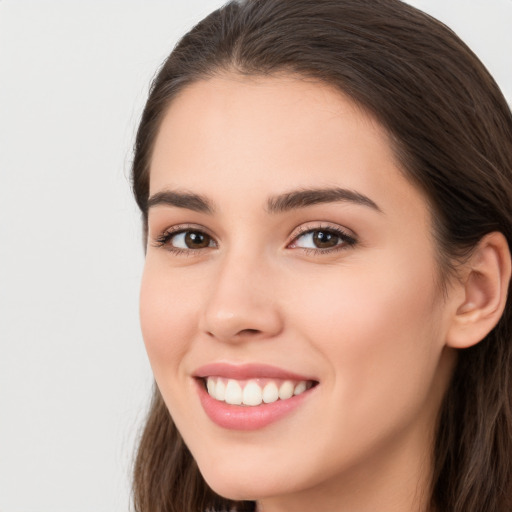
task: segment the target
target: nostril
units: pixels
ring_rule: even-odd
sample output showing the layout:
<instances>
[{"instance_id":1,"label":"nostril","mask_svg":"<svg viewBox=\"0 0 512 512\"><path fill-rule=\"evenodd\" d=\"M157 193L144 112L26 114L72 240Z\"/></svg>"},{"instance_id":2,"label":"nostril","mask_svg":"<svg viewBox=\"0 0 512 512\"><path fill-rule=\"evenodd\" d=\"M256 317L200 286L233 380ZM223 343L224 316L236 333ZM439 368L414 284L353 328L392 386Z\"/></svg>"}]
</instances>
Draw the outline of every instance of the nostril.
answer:
<instances>
[{"instance_id":1,"label":"nostril","mask_svg":"<svg viewBox=\"0 0 512 512\"><path fill-rule=\"evenodd\" d=\"M246 339L248 340L254 338L255 338L259 335L261 335L264 331L257 329L253 329L249 328L247 329L243 329L238 331L233 334L225 334L224 337L218 335L213 331L206 331L206 335L211 338L215 338L222 339L226 341L230 340L235 342L238 341L242 341Z\"/></svg>"},{"instance_id":2,"label":"nostril","mask_svg":"<svg viewBox=\"0 0 512 512\"><path fill-rule=\"evenodd\" d=\"M260 331L256 329L244 329L239 332L238 335L253 335L258 334L262 331Z\"/></svg>"}]
</instances>

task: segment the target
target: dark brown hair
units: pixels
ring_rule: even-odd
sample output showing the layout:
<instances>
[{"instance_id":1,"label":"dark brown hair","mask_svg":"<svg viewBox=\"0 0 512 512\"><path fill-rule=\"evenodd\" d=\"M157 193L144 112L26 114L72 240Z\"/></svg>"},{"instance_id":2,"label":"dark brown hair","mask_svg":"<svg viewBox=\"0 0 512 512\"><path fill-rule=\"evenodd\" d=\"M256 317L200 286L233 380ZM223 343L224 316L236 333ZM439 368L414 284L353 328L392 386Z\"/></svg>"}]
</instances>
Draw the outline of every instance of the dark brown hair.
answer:
<instances>
[{"instance_id":1,"label":"dark brown hair","mask_svg":"<svg viewBox=\"0 0 512 512\"><path fill-rule=\"evenodd\" d=\"M150 164L153 145L163 116L171 100L189 84L227 71L248 75L270 75L288 73L328 83L353 99L387 129L406 176L426 193L432 212L442 271L452 272L451 264L476 245L490 231L502 231L511 246L512 236L512 117L503 95L480 61L450 29L429 16L397 0L251 0L229 3L203 20L182 38L155 77L137 134L132 175L134 193L146 227ZM512 508L512 303L509 299L499 325L479 345L460 351L456 370L440 411L435 445L431 508L441 512L510 512ZM134 477L134 502L137 512L202 512L206 510L255 510L254 502L235 503L217 496L207 487L156 389L137 455Z\"/></svg>"}]
</instances>

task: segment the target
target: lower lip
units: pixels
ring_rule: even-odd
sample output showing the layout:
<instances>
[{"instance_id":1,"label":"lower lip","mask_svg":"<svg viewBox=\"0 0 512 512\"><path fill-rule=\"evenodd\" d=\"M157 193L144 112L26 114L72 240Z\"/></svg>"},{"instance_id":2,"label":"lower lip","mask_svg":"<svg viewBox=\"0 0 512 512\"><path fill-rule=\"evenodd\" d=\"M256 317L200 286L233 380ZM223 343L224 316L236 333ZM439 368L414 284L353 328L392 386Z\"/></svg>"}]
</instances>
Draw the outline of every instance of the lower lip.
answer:
<instances>
[{"instance_id":1,"label":"lower lip","mask_svg":"<svg viewBox=\"0 0 512 512\"><path fill-rule=\"evenodd\" d=\"M214 399L207 392L203 385L202 381L198 381L198 388L199 396L202 406L210 420L222 428L234 430L247 431L261 429L273 423L278 421L292 412L301 405L314 388L312 388L300 394L285 400L278 400L275 402L267 404L263 403L258 406L240 406L228 404Z\"/></svg>"}]
</instances>

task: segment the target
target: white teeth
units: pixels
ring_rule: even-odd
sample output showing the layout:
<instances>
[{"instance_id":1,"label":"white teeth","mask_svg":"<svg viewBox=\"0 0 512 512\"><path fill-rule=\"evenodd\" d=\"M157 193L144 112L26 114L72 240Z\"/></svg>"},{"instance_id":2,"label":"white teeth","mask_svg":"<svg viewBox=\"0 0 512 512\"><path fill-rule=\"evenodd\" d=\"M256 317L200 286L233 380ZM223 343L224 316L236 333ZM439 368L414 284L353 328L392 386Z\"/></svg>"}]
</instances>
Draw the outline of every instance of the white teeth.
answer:
<instances>
[{"instance_id":1,"label":"white teeth","mask_svg":"<svg viewBox=\"0 0 512 512\"><path fill-rule=\"evenodd\" d=\"M207 385L207 390L209 395L213 397L217 398L216 391L216 384L214 380L210 378L208 378L206 383Z\"/></svg>"},{"instance_id":2,"label":"white teeth","mask_svg":"<svg viewBox=\"0 0 512 512\"><path fill-rule=\"evenodd\" d=\"M243 393L243 404L250 406L256 406L261 404L262 400L262 392L261 388L257 383L253 381L249 381L244 388Z\"/></svg>"},{"instance_id":3,"label":"white teeth","mask_svg":"<svg viewBox=\"0 0 512 512\"><path fill-rule=\"evenodd\" d=\"M206 387L209 395L219 401L224 401L229 404L236 405L257 406L263 403L267 404L275 402L278 400L286 400L307 390L312 386L311 382L302 381L298 382L286 381L282 382L270 381L262 388L259 380L252 380L244 381L245 385L237 380L231 379L225 379L218 377L208 377L206 380Z\"/></svg>"},{"instance_id":4,"label":"white teeth","mask_svg":"<svg viewBox=\"0 0 512 512\"><path fill-rule=\"evenodd\" d=\"M294 395L298 395L302 393L306 390L307 386L306 387L306 382L303 381L298 384L297 385L294 390Z\"/></svg>"},{"instance_id":5,"label":"white teeth","mask_svg":"<svg viewBox=\"0 0 512 512\"><path fill-rule=\"evenodd\" d=\"M279 397L279 394L277 386L274 382L270 382L264 387L263 392L263 401L266 403L271 403L277 401Z\"/></svg>"},{"instance_id":6,"label":"white teeth","mask_svg":"<svg viewBox=\"0 0 512 512\"><path fill-rule=\"evenodd\" d=\"M215 387L215 395L210 395L220 401L224 401L225 400L226 390L226 386L224 382L220 379L218 379L216 384ZM210 381L214 381L211 378L207 380Z\"/></svg>"},{"instance_id":7,"label":"white teeth","mask_svg":"<svg viewBox=\"0 0 512 512\"><path fill-rule=\"evenodd\" d=\"M225 397L225 402L229 404L236 405L241 405L242 401L242 389L239 383L235 380L229 379L226 386Z\"/></svg>"},{"instance_id":8,"label":"white teeth","mask_svg":"<svg viewBox=\"0 0 512 512\"><path fill-rule=\"evenodd\" d=\"M294 386L292 382L290 381L286 381L280 386L279 391L279 397L281 400L285 400L290 398L293 396L294 390Z\"/></svg>"}]
</instances>

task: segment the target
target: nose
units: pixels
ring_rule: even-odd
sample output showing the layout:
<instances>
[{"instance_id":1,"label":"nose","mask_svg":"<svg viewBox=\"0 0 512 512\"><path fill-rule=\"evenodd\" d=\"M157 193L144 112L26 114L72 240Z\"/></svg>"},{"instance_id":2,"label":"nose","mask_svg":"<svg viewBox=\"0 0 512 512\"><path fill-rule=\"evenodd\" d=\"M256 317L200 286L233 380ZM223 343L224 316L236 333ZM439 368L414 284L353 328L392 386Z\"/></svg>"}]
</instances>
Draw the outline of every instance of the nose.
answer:
<instances>
[{"instance_id":1,"label":"nose","mask_svg":"<svg viewBox=\"0 0 512 512\"><path fill-rule=\"evenodd\" d=\"M282 330L283 323L282 318L278 305L278 300L272 285L273 277L269 267L260 260L243 258L230 258L218 265L210 293L205 299L204 307L200 322L200 329L209 336L223 342L236 343L243 341L272 338Z\"/></svg>"}]
</instances>

